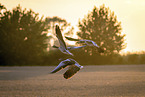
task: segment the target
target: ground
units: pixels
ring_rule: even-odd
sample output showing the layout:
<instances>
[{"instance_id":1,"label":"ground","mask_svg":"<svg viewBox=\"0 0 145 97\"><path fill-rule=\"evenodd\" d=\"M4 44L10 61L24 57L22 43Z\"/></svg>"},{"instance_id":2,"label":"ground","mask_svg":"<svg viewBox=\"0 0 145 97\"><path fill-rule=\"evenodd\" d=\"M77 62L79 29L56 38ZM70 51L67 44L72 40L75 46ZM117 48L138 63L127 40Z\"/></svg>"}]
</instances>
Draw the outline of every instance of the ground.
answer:
<instances>
[{"instance_id":1,"label":"ground","mask_svg":"<svg viewBox=\"0 0 145 97\"><path fill-rule=\"evenodd\" d=\"M27 67L25 66L21 67L15 66L17 67L0 67L0 93L1 97L35 97L66 97L87 97L116 96L124 96L137 97L145 96L145 65L106 65L96 66L92 65L90 66L86 66L71 78L67 80L63 78L63 74L66 70L63 70L54 74L49 74L51 70L52 70L56 67L54 66L37 66L33 67L29 66Z\"/></svg>"}]
</instances>

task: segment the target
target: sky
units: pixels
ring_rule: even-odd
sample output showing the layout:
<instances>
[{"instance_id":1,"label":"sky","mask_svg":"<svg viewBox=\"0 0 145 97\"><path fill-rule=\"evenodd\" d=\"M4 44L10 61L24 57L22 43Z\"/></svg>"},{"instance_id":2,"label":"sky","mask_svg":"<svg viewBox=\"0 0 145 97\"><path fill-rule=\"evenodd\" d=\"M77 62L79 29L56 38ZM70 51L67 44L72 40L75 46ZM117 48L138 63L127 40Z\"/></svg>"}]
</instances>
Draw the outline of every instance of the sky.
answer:
<instances>
[{"instance_id":1,"label":"sky","mask_svg":"<svg viewBox=\"0 0 145 97\"><path fill-rule=\"evenodd\" d=\"M128 52L126 51L133 52L145 51L145 25L144 27L145 19L145 0L1 0L0 3L2 3L7 9L11 10L19 4L24 8L31 9L35 12L40 14L40 16L44 15L45 17L49 17L58 16L61 18L66 19L68 23L69 22L74 26L76 26L78 23L79 19L83 19L85 15L86 15L93 10L94 6L99 7L103 4L105 4L105 7L109 7L110 10L114 12L117 17L117 20L121 22L122 30L123 28L122 33L127 35L125 37L125 42L127 43L127 47L121 52Z\"/></svg>"}]
</instances>

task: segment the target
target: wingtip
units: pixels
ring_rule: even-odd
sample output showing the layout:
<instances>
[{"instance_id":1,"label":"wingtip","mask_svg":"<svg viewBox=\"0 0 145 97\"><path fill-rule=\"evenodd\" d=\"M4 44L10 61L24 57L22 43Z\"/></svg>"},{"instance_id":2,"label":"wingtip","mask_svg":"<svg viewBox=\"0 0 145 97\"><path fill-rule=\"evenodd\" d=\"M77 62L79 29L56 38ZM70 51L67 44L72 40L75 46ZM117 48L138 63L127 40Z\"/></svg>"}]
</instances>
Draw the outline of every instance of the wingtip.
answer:
<instances>
[{"instance_id":1,"label":"wingtip","mask_svg":"<svg viewBox=\"0 0 145 97\"><path fill-rule=\"evenodd\" d=\"M66 79L70 79L72 77L67 76L69 75L64 74L63 77Z\"/></svg>"},{"instance_id":2,"label":"wingtip","mask_svg":"<svg viewBox=\"0 0 145 97\"><path fill-rule=\"evenodd\" d=\"M55 28L56 30L60 29L58 24L57 26L56 24Z\"/></svg>"},{"instance_id":3,"label":"wingtip","mask_svg":"<svg viewBox=\"0 0 145 97\"><path fill-rule=\"evenodd\" d=\"M53 70L53 71L50 72L50 74L56 73L57 72Z\"/></svg>"},{"instance_id":4,"label":"wingtip","mask_svg":"<svg viewBox=\"0 0 145 97\"><path fill-rule=\"evenodd\" d=\"M104 49L103 49L99 47L98 50L99 53L104 53Z\"/></svg>"},{"instance_id":5,"label":"wingtip","mask_svg":"<svg viewBox=\"0 0 145 97\"><path fill-rule=\"evenodd\" d=\"M58 27L59 27L57 23L55 26Z\"/></svg>"},{"instance_id":6,"label":"wingtip","mask_svg":"<svg viewBox=\"0 0 145 97\"><path fill-rule=\"evenodd\" d=\"M51 72L47 73L50 74L54 74Z\"/></svg>"},{"instance_id":7,"label":"wingtip","mask_svg":"<svg viewBox=\"0 0 145 97\"><path fill-rule=\"evenodd\" d=\"M56 48L60 48L58 46L54 45L51 47Z\"/></svg>"},{"instance_id":8,"label":"wingtip","mask_svg":"<svg viewBox=\"0 0 145 97\"><path fill-rule=\"evenodd\" d=\"M69 40L70 38L71 37L65 36L65 38Z\"/></svg>"}]
</instances>

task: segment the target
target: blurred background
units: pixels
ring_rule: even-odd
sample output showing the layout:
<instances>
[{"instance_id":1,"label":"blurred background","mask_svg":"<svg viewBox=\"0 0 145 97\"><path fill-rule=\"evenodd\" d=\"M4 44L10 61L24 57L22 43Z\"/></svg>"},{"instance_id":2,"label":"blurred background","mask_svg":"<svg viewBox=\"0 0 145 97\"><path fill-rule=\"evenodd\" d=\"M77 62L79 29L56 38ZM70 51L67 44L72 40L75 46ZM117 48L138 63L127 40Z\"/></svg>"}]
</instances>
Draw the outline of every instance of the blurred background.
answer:
<instances>
[{"instance_id":1,"label":"blurred background","mask_svg":"<svg viewBox=\"0 0 145 97\"><path fill-rule=\"evenodd\" d=\"M61 57L63 59L71 57L77 61L81 64L86 65L91 65L114 64L145 64L145 44L144 46L145 37L144 39L145 34L143 25L145 21L144 16L145 18L145 1L143 0L106 0L71 0L31 0L31 2L28 0L13 0L9 1L5 0L1 0L0 3L0 66L13 66L17 65L22 66L31 65L45 65L49 66L58 64ZM67 55L65 55L57 49L52 48L53 44L59 46L58 40L57 40L55 32L55 25L57 24L60 26L63 36L68 36L79 39L87 39L95 41L100 47L104 49L105 53L100 53L93 47L87 47L80 49L70 51L74 54L74 57ZM82 45L71 41L65 39L67 46L78 46Z\"/></svg>"}]
</instances>

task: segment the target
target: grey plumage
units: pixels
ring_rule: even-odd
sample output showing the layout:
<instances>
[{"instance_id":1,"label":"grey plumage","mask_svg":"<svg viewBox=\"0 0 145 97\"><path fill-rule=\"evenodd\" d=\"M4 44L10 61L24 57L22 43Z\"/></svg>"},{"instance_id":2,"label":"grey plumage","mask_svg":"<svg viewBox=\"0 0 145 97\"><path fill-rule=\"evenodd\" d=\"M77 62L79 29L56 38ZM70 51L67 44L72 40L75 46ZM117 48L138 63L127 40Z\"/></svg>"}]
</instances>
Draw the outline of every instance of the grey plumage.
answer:
<instances>
[{"instance_id":1,"label":"grey plumage","mask_svg":"<svg viewBox=\"0 0 145 97\"><path fill-rule=\"evenodd\" d=\"M86 45L81 46L77 47L67 47L65 42L62 36L60 29L58 25L57 24L55 29L56 33L56 36L58 39L60 46L60 47L53 45L54 48L58 48L61 52L65 54L72 55L73 57L73 54L68 50L75 49L85 47Z\"/></svg>"},{"instance_id":2,"label":"grey plumage","mask_svg":"<svg viewBox=\"0 0 145 97\"><path fill-rule=\"evenodd\" d=\"M80 43L84 43L89 46L93 46L97 48L99 53L103 53L105 51L100 47L95 43L95 42L91 40L81 39L77 39L65 36L65 38L71 41L76 41Z\"/></svg>"},{"instance_id":3,"label":"grey plumage","mask_svg":"<svg viewBox=\"0 0 145 97\"><path fill-rule=\"evenodd\" d=\"M61 61L57 67L55 69L51 71L51 73L55 73L61 70L62 69L63 69L68 66L69 66L67 71L63 74L64 78L68 79L74 75L76 73L82 68L84 67L82 66L77 62L73 59L69 58L70 59L67 59L63 61Z\"/></svg>"}]
</instances>

